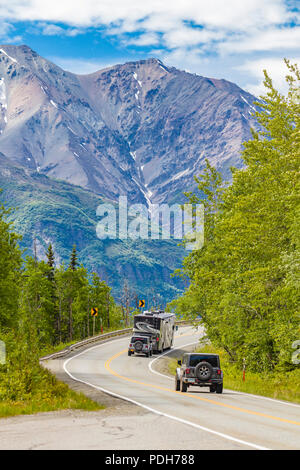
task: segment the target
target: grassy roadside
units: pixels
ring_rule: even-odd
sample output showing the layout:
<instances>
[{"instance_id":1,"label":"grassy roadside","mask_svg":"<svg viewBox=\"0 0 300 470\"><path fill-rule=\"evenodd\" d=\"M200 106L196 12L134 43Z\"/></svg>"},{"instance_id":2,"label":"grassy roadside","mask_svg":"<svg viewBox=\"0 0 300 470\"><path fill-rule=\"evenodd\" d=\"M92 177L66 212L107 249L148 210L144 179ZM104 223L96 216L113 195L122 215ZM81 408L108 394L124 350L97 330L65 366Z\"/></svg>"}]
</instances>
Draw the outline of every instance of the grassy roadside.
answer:
<instances>
[{"instance_id":1,"label":"grassy roadside","mask_svg":"<svg viewBox=\"0 0 300 470\"><path fill-rule=\"evenodd\" d=\"M207 345L197 348L197 352L208 352L220 354L221 366L224 373L224 387L228 389L283 400L300 403L300 369L289 372L272 374L271 373L263 375L254 372L246 371L245 383L242 379L242 371L233 364L229 362L228 356L224 350L217 350L211 346ZM170 359L168 367L170 374L174 375L177 367L177 359Z\"/></svg>"},{"instance_id":2,"label":"grassy roadside","mask_svg":"<svg viewBox=\"0 0 300 470\"><path fill-rule=\"evenodd\" d=\"M78 409L86 411L98 411L106 407L95 402L81 393L76 392L70 389L67 384L57 380L55 376L48 370L44 368L39 364L38 357L29 357L23 354L14 353L13 357L8 356L9 358L7 365L0 367L0 418L43 412L55 411L69 409ZM66 343L59 348L66 347Z\"/></svg>"},{"instance_id":3,"label":"grassy roadside","mask_svg":"<svg viewBox=\"0 0 300 470\"><path fill-rule=\"evenodd\" d=\"M84 340L85 339L92 338L93 336L94 335L90 335L90 336L85 338L81 340L75 340L70 342L64 343L60 343L54 346L49 346L42 349L41 352L40 357L43 357L54 353L59 352L72 345ZM126 327L122 327L116 328L112 327L110 328L104 328L102 334L110 333L116 331L116 329L122 329ZM94 334L96 335L95 336L98 336L102 333L98 332Z\"/></svg>"},{"instance_id":4,"label":"grassy roadside","mask_svg":"<svg viewBox=\"0 0 300 470\"><path fill-rule=\"evenodd\" d=\"M88 411L94 411L106 408L88 398L84 394L75 392L62 382L57 380L52 373L37 364L24 370L16 369L9 375L2 373L2 380L0 384L0 418L3 418L12 416L70 409L78 409Z\"/></svg>"},{"instance_id":5,"label":"grassy roadside","mask_svg":"<svg viewBox=\"0 0 300 470\"><path fill-rule=\"evenodd\" d=\"M43 412L56 411L70 409L78 409L86 411L96 411L106 408L100 405L81 394L68 389L63 397L52 397L48 399L34 396L23 401L9 401L0 402L0 418L12 417L12 416L33 414Z\"/></svg>"},{"instance_id":6,"label":"grassy roadside","mask_svg":"<svg viewBox=\"0 0 300 470\"><path fill-rule=\"evenodd\" d=\"M0 366L0 418L42 412L55 411L69 409L78 409L88 411L94 411L104 409L104 405L99 404L88 398L84 394L73 391L65 384L57 380L53 374L39 364L39 358L62 350L69 346L78 342L78 340L66 343L61 343L55 346L49 346L32 354L30 348L21 341L8 341L8 361L6 366ZM113 327L104 329L103 333L108 333L117 329Z\"/></svg>"}]
</instances>

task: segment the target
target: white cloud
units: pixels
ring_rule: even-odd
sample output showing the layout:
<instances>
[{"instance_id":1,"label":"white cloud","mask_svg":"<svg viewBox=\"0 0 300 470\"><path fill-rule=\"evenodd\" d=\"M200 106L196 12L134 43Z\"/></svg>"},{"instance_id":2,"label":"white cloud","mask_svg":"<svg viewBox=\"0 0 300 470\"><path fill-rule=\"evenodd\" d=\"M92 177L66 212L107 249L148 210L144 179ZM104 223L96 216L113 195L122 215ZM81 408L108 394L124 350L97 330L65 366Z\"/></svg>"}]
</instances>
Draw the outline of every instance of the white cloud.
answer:
<instances>
[{"instance_id":1,"label":"white cloud","mask_svg":"<svg viewBox=\"0 0 300 470\"><path fill-rule=\"evenodd\" d=\"M51 36L54 35L60 35L64 34L64 32L63 28L53 24L39 24L41 25L37 25L42 29L42 34Z\"/></svg>"},{"instance_id":2,"label":"white cloud","mask_svg":"<svg viewBox=\"0 0 300 470\"><path fill-rule=\"evenodd\" d=\"M286 27L284 28L273 28L267 31L256 31L255 34L250 35L245 35L242 37L238 36L235 40L230 40L225 43L220 45L219 50L224 53L235 53L259 51L288 50L299 49L300 39L300 27Z\"/></svg>"},{"instance_id":3,"label":"white cloud","mask_svg":"<svg viewBox=\"0 0 300 470\"><path fill-rule=\"evenodd\" d=\"M50 2L42 0L0 0L0 17L5 21L47 22L43 30L43 34L54 35L77 35L82 28L102 27L107 34L117 35L128 44L145 45L157 45L159 33L162 39L161 46L166 48L191 47L205 44L205 50L211 45L215 46L216 41L220 42L219 50L224 53L264 50L272 50L278 47L295 47L295 42L299 42L299 34L295 28L287 27L283 30L277 28L296 19L297 13L288 8L284 0L163 0L153 0L149 1L133 0L54 0ZM126 33L139 33L138 39L126 38ZM56 23L72 27L66 29L56 25ZM193 25L199 25L203 29L194 29ZM288 3L293 5L293 0Z\"/></svg>"},{"instance_id":4,"label":"white cloud","mask_svg":"<svg viewBox=\"0 0 300 470\"><path fill-rule=\"evenodd\" d=\"M209 59L201 55L201 51L194 49L190 50L183 48L177 48L170 52L162 51L158 54L160 58L163 62L167 64L175 67L181 70L191 71L195 73L201 73L204 66L207 66ZM155 51L153 51L153 55L155 55Z\"/></svg>"},{"instance_id":5,"label":"white cloud","mask_svg":"<svg viewBox=\"0 0 300 470\"><path fill-rule=\"evenodd\" d=\"M11 32L12 28L13 28L11 24L6 22L4 22L0 24L0 36L2 37L7 35Z\"/></svg>"},{"instance_id":6,"label":"white cloud","mask_svg":"<svg viewBox=\"0 0 300 470\"><path fill-rule=\"evenodd\" d=\"M219 40L224 38L225 33L222 31L202 29L194 29L183 26L179 28L171 30L163 35L163 39L168 48L189 47L196 46L200 44L204 44Z\"/></svg>"},{"instance_id":7,"label":"white cloud","mask_svg":"<svg viewBox=\"0 0 300 470\"><path fill-rule=\"evenodd\" d=\"M18 42L21 39L20 36L14 36L14 27L13 25L9 23L4 21L5 22L0 23L0 41L4 43Z\"/></svg>"},{"instance_id":8,"label":"white cloud","mask_svg":"<svg viewBox=\"0 0 300 470\"><path fill-rule=\"evenodd\" d=\"M151 46L159 44L159 37L157 34L151 33L144 33L146 34L141 34L140 36L133 38L127 38L122 42L127 45L133 45L142 47L145 46Z\"/></svg>"},{"instance_id":9,"label":"white cloud","mask_svg":"<svg viewBox=\"0 0 300 470\"><path fill-rule=\"evenodd\" d=\"M286 65L283 59L275 58L263 58L265 59L254 60L245 62L245 63L237 68L242 71L246 72L255 79L255 83L252 84L250 83L244 87L245 89L256 96L258 96L265 93L266 90L263 84L264 77L263 70L265 69L270 77L272 78L275 88L279 90L281 93L285 94L288 88L285 80L285 76L289 73ZM290 59L291 63L296 63L300 64L300 56L298 57L294 57Z\"/></svg>"},{"instance_id":10,"label":"white cloud","mask_svg":"<svg viewBox=\"0 0 300 470\"><path fill-rule=\"evenodd\" d=\"M295 14L288 11L283 0L209 0L167 0L163 1L159 0L144 1L136 0L53 0L49 2L41 0L0 0L0 17L16 20L59 22L79 26L91 26L108 25L115 22L126 22L138 26L137 22L143 22L146 28L153 31L164 30L164 25L168 25L170 29L175 29L178 22L191 21L212 28L224 28L230 30L244 30L250 27L262 27L268 25L284 23Z\"/></svg>"},{"instance_id":11,"label":"white cloud","mask_svg":"<svg viewBox=\"0 0 300 470\"><path fill-rule=\"evenodd\" d=\"M51 24L44 22L39 22L34 29L38 34L42 34L48 36L69 36L73 37L84 32L81 30L77 28L63 28L60 26L50 23Z\"/></svg>"},{"instance_id":12,"label":"white cloud","mask_svg":"<svg viewBox=\"0 0 300 470\"><path fill-rule=\"evenodd\" d=\"M298 0L132 0L52 0L48 2L44 0L0 0L0 19L3 25L18 21L28 21L35 27L39 24L42 34L68 36L82 34L87 29L94 28L107 36L112 36L123 46L153 47L152 54L181 69L188 69L204 75L223 77L243 84L247 83L248 90L257 94L261 89L262 69L266 67L283 88L282 77L281 56L297 55L296 51L300 42L300 28L296 26L299 19ZM77 73L89 73L109 65L100 61L77 59L60 59L56 58L56 62L64 68ZM11 30L6 33L7 43L12 32Z\"/></svg>"},{"instance_id":13,"label":"white cloud","mask_svg":"<svg viewBox=\"0 0 300 470\"><path fill-rule=\"evenodd\" d=\"M62 68L73 73L80 74L88 74L93 73L101 69L115 65L115 64L107 62L94 60L87 60L83 58L70 58L52 57L47 58ZM122 63L123 61L121 58L120 62Z\"/></svg>"}]
</instances>

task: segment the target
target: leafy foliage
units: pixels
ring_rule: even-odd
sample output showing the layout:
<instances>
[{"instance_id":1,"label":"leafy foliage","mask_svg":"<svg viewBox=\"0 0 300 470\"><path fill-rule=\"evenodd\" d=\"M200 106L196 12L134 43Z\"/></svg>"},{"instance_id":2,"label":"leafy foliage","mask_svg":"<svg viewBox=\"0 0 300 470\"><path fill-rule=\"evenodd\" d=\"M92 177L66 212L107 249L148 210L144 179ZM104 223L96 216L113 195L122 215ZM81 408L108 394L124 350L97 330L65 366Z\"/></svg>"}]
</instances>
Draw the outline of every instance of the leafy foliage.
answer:
<instances>
[{"instance_id":1,"label":"leafy foliage","mask_svg":"<svg viewBox=\"0 0 300 470\"><path fill-rule=\"evenodd\" d=\"M47 263L28 256L23 264L21 251L18 246L19 236L12 232L10 224L4 221L9 212L1 206L0 219L0 339L6 345L6 362L0 365L0 400L5 406L0 405L0 414L12 414L12 408L4 403L19 404L20 410L29 409L32 403L32 409L55 409L61 406L82 406L88 409L95 409L99 407L87 399L72 392L64 384L60 383L47 371L40 366L39 359L44 350L64 342L78 340L100 331L100 326L121 326L122 316L121 309L115 303L110 293L110 287L94 272L90 277L85 268L78 265L75 246L72 251L70 264L68 268L63 265L55 268L55 254L50 244L46 254ZM92 321L90 311L91 306L99 308L99 319Z\"/></svg>"},{"instance_id":2,"label":"leafy foliage","mask_svg":"<svg viewBox=\"0 0 300 470\"><path fill-rule=\"evenodd\" d=\"M291 75L287 77L289 92L286 98L273 87L272 81L265 71L266 94L257 104L261 110L255 114L264 131L253 133L253 139L245 143L242 156L246 167L240 170L232 169L232 185L225 187L215 169L208 164L204 173L196 178L200 195L187 194L190 202L198 202L205 194L205 244L202 249L191 253L185 260L181 274L189 277L192 283L183 296L170 304L179 312L184 312L187 317L194 318L200 315L208 336L214 345L224 348L232 360L241 365L245 357L248 368L263 371L276 368L289 369L295 368L291 362L293 340L299 339L299 270L300 242L298 226L300 213L299 200L300 112L299 70L286 60Z\"/></svg>"},{"instance_id":3,"label":"leafy foliage","mask_svg":"<svg viewBox=\"0 0 300 470\"><path fill-rule=\"evenodd\" d=\"M16 317L20 287L20 277L19 275L22 263L21 252L18 246L19 237L10 230L10 224L5 221L5 217L11 212L4 208L4 206L0 206L0 297L1 301L0 308L0 328L5 328L10 327L16 323Z\"/></svg>"}]
</instances>

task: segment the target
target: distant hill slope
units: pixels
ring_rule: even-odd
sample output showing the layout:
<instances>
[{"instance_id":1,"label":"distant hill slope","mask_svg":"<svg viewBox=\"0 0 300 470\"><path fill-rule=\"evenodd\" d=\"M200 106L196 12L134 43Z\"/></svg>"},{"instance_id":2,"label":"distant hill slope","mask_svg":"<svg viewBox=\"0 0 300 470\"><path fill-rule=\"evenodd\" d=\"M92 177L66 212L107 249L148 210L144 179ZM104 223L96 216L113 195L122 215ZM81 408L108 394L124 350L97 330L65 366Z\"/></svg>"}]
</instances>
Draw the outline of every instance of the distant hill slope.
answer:
<instances>
[{"instance_id":1,"label":"distant hill slope","mask_svg":"<svg viewBox=\"0 0 300 470\"><path fill-rule=\"evenodd\" d=\"M47 245L51 242L57 255L56 259L57 263L68 262L73 243L77 245L79 260L87 267L90 272L95 271L112 286L115 297L121 298L124 279L141 298L152 299L153 294L160 295L163 302L169 301L183 289L182 281L171 279L170 275L179 265L184 253L183 249L177 246L177 241L145 241L99 240L96 236L96 225L99 219L96 215L96 208L103 200L93 193L67 183L50 179L44 175L14 166L7 158L0 154L0 187L4 190L0 195L1 200L5 205L14 208L8 219L13 222L13 229L24 237L20 246L25 249L24 255L33 254L33 240L36 235L37 247L37 254L40 259L45 258L45 252Z\"/></svg>"}]
</instances>

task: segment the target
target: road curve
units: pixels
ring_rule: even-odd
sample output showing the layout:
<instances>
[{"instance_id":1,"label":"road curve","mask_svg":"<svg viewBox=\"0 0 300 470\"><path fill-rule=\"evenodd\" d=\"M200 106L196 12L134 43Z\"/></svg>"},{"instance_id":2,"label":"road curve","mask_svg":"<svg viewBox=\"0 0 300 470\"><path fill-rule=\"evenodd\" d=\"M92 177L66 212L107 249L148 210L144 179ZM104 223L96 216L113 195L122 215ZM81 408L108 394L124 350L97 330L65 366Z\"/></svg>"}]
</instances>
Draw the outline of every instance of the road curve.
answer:
<instances>
[{"instance_id":1,"label":"road curve","mask_svg":"<svg viewBox=\"0 0 300 470\"><path fill-rule=\"evenodd\" d=\"M160 360L141 356L127 356L128 337L94 346L64 361L64 370L72 379L129 401L170 420L170 426L182 429L182 423L193 436L199 432L199 449L205 449L206 438L209 438L209 449L214 443L216 449L300 449L300 405L227 390L222 395L210 394L206 388L191 387L187 393L175 392L174 381L168 377L155 371L155 361ZM180 329L175 339L174 348L185 350L196 344L201 332L194 330L191 326ZM145 441L145 449L149 448Z\"/></svg>"}]
</instances>

